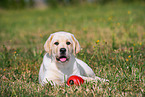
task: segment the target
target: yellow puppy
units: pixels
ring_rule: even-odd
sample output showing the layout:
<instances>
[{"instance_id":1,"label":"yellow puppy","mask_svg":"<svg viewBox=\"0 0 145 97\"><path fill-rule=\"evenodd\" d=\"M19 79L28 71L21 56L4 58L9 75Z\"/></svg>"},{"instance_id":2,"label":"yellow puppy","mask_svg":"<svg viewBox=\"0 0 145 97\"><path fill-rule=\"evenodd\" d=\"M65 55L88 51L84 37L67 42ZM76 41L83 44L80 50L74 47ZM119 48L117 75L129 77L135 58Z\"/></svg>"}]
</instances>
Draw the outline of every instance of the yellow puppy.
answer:
<instances>
[{"instance_id":1,"label":"yellow puppy","mask_svg":"<svg viewBox=\"0 0 145 97\"><path fill-rule=\"evenodd\" d=\"M103 81L107 81L107 80L96 77L93 71L86 63L81 60L76 58L74 55L78 53L80 50L81 49L79 43L76 39L73 34L66 32L58 32L51 34L44 45L44 48L47 53L44 56L43 61L40 68L39 75L39 82L43 85L49 82L53 85L58 84L56 85L61 85L72 75L77 75L81 77L85 80L89 81L93 80L94 81L100 80Z\"/></svg>"}]
</instances>

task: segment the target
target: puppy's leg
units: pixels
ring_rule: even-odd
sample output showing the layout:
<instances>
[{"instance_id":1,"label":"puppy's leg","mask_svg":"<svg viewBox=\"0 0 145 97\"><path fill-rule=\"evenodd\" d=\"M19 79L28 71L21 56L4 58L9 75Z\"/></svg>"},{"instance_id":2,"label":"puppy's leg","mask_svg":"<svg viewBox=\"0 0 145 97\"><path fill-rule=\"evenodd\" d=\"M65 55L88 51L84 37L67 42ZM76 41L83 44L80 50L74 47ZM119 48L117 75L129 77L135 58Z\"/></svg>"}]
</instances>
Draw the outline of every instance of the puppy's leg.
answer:
<instances>
[{"instance_id":1,"label":"puppy's leg","mask_svg":"<svg viewBox=\"0 0 145 97\"><path fill-rule=\"evenodd\" d=\"M58 79L46 78L44 78L41 84L43 86L48 83L49 83L54 86L63 84L64 82L62 80Z\"/></svg>"},{"instance_id":2,"label":"puppy's leg","mask_svg":"<svg viewBox=\"0 0 145 97\"><path fill-rule=\"evenodd\" d=\"M91 77L79 76L82 77L84 80L89 81L96 82L99 81L104 82L108 82L110 81L96 76L95 77Z\"/></svg>"},{"instance_id":3,"label":"puppy's leg","mask_svg":"<svg viewBox=\"0 0 145 97\"><path fill-rule=\"evenodd\" d=\"M46 84L47 83L51 83L49 84L56 86L54 85L59 85L64 84L65 80L66 82L67 76L60 74L58 74L55 72L46 71L44 74L45 74L43 80L42 81L42 85Z\"/></svg>"},{"instance_id":4,"label":"puppy's leg","mask_svg":"<svg viewBox=\"0 0 145 97\"><path fill-rule=\"evenodd\" d=\"M90 81L94 81L96 80L92 77L90 77L80 76L81 78L88 82Z\"/></svg>"},{"instance_id":5,"label":"puppy's leg","mask_svg":"<svg viewBox=\"0 0 145 97\"><path fill-rule=\"evenodd\" d=\"M50 84L55 86L56 85L53 81L49 80L47 78L43 79L43 81L41 83L42 87L43 86L48 83L50 83Z\"/></svg>"}]
</instances>

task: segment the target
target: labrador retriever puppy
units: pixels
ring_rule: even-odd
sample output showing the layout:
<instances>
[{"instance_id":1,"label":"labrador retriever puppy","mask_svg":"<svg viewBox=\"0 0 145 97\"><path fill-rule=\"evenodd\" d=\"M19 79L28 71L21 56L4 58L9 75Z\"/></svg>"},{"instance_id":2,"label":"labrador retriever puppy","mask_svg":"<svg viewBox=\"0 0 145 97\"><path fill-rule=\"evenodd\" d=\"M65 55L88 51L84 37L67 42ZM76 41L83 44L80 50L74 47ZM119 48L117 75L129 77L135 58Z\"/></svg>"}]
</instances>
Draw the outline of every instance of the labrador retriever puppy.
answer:
<instances>
[{"instance_id":1,"label":"labrador retriever puppy","mask_svg":"<svg viewBox=\"0 0 145 97\"><path fill-rule=\"evenodd\" d=\"M53 85L63 85L67 80L70 76L75 75L82 77L84 80L89 81L98 81L96 80L105 81L107 80L103 79L102 79L96 76L95 75L93 71L86 63L79 59L74 56L81 50L81 49L80 45L76 38L75 38L73 34L66 32L56 32L52 34L51 34L44 45L44 48L47 53L44 56L43 61L40 68L39 75L39 81L41 85L44 85L49 82Z\"/></svg>"}]
</instances>

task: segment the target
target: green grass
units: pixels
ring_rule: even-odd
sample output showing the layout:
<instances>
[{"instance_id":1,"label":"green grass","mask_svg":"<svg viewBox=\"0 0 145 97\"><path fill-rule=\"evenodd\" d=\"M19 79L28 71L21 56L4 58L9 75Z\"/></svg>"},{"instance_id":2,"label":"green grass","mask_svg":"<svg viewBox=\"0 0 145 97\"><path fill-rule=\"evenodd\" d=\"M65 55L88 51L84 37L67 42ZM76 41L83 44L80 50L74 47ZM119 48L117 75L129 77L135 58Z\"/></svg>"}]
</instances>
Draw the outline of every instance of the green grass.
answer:
<instances>
[{"instance_id":1,"label":"green grass","mask_svg":"<svg viewBox=\"0 0 145 97\"><path fill-rule=\"evenodd\" d=\"M56 9L36 10L38 9L12 10L4 10L0 9L0 74L1 92L0 96L47 96L85 96L89 97L94 96L136 96L144 96L145 78L145 17L145 12L144 14L145 4L143 3L137 3L135 4L108 4L103 6L99 5L88 5L74 6ZM86 62L94 71L97 76L110 80L110 83L100 83L86 82L82 85L78 87L59 86L55 87L49 85L42 87L38 82L38 74L41 62L45 53L43 46L46 40L52 32L56 31L68 31L74 34L79 41L83 50L76 56Z\"/></svg>"}]
</instances>

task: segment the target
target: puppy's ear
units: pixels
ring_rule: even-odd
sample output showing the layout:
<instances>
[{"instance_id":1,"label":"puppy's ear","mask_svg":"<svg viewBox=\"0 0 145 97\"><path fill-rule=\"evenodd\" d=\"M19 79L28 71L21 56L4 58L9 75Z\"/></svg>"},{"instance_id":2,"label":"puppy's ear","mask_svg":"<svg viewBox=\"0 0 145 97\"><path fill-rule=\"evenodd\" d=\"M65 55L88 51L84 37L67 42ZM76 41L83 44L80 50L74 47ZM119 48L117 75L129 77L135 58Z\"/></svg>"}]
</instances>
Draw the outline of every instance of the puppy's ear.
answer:
<instances>
[{"instance_id":1,"label":"puppy's ear","mask_svg":"<svg viewBox=\"0 0 145 97\"><path fill-rule=\"evenodd\" d=\"M74 55L75 55L80 52L81 48L79 43L77 39L75 38L73 34L71 34L71 37L73 41L73 51Z\"/></svg>"},{"instance_id":2,"label":"puppy's ear","mask_svg":"<svg viewBox=\"0 0 145 97\"><path fill-rule=\"evenodd\" d=\"M52 33L47 40L44 45L44 48L47 53L49 53L50 56L52 51L51 42L54 36Z\"/></svg>"}]
</instances>

